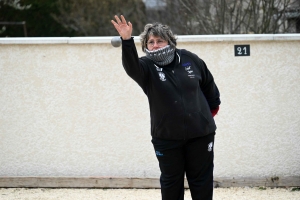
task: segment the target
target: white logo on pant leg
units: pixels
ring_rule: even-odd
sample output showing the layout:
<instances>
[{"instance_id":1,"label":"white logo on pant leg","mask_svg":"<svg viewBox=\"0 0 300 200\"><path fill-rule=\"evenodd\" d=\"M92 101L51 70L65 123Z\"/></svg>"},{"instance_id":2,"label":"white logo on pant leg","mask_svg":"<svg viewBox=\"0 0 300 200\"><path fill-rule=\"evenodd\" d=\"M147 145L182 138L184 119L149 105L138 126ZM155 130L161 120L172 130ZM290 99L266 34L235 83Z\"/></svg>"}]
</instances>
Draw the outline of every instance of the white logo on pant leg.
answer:
<instances>
[{"instance_id":1,"label":"white logo on pant leg","mask_svg":"<svg viewBox=\"0 0 300 200\"><path fill-rule=\"evenodd\" d=\"M209 152L212 151L213 146L213 142L210 142L208 145L208 150Z\"/></svg>"}]
</instances>

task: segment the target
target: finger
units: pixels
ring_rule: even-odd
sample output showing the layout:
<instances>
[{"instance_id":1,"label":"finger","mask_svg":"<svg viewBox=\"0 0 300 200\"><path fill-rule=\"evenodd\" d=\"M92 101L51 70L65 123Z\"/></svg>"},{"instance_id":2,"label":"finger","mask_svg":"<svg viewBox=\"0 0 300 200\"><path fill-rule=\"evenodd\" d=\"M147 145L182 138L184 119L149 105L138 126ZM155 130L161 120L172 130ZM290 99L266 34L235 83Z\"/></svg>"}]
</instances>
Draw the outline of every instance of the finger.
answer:
<instances>
[{"instance_id":1,"label":"finger","mask_svg":"<svg viewBox=\"0 0 300 200\"><path fill-rule=\"evenodd\" d=\"M114 26L117 30L119 25L113 20L111 20L111 22Z\"/></svg>"},{"instance_id":2,"label":"finger","mask_svg":"<svg viewBox=\"0 0 300 200\"><path fill-rule=\"evenodd\" d=\"M122 15L121 16L122 23L128 24L127 23L125 17Z\"/></svg>"},{"instance_id":3,"label":"finger","mask_svg":"<svg viewBox=\"0 0 300 200\"><path fill-rule=\"evenodd\" d=\"M117 23L113 20L111 20L111 22L113 25L117 25Z\"/></svg>"},{"instance_id":4,"label":"finger","mask_svg":"<svg viewBox=\"0 0 300 200\"><path fill-rule=\"evenodd\" d=\"M128 22L128 24L131 30L132 30L132 26L131 22Z\"/></svg>"},{"instance_id":5,"label":"finger","mask_svg":"<svg viewBox=\"0 0 300 200\"><path fill-rule=\"evenodd\" d=\"M122 22L121 21L117 15L115 15L115 18L118 24Z\"/></svg>"},{"instance_id":6,"label":"finger","mask_svg":"<svg viewBox=\"0 0 300 200\"><path fill-rule=\"evenodd\" d=\"M121 35L120 32L119 25L113 20L111 20L111 22L114 26L118 33Z\"/></svg>"}]
</instances>

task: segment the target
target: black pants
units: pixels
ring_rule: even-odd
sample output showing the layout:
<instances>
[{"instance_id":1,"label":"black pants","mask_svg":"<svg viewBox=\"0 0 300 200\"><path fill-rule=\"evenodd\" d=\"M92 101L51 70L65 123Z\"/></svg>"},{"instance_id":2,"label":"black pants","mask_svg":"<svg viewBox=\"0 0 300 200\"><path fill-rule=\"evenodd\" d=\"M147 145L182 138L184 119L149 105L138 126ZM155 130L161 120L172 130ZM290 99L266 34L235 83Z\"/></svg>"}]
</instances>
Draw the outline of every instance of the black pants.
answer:
<instances>
[{"instance_id":1,"label":"black pants","mask_svg":"<svg viewBox=\"0 0 300 200\"><path fill-rule=\"evenodd\" d=\"M213 169L214 165L213 163L214 153L213 149L215 132L206 136L182 141L170 140L164 140L156 138L152 138L152 142L154 146L155 152L158 160L161 173L160 181L161 187L162 200L184 200L184 179L185 173L187 178L191 194L193 200L211 200L213 195Z\"/></svg>"}]
</instances>

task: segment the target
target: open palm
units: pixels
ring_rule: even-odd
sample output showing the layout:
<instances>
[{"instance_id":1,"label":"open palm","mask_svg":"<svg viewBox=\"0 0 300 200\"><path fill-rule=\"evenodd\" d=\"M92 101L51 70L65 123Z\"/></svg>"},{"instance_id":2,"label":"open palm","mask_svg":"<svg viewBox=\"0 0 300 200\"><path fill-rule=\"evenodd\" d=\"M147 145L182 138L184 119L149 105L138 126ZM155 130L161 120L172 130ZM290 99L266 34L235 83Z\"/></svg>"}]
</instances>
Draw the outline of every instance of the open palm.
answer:
<instances>
[{"instance_id":1,"label":"open palm","mask_svg":"<svg viewBox=\"0 0 300 200\"><path fill-rule=\"evenodd\" d=\"M118 32L120 36L121 36L123 40L126 40L131 38L132 30L132 25L129 21L127 24L125 17L122 15L121 14L120 19L116 14L115 16L115 20L117 21L111 20L111 21L115 28Z\"/></svg>"}]
</instances>

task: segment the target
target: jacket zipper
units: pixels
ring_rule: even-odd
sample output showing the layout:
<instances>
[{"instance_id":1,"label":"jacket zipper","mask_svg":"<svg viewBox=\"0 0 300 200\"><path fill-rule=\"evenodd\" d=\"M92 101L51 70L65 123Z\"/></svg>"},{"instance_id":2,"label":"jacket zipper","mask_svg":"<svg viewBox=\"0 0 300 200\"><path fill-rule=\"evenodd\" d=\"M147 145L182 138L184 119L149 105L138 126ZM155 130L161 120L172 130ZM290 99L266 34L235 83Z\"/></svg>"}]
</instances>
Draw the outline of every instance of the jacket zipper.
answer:
<instances>
[{"instance_id":1,"label":"jacket zipper","mask_svg":"<svg viewBox=\"0 0 300 200\"><path fill-rule=\"evenodd\" d=\"M173 75L174 73L175 81L176 79L178 89L180 92L181 99L184 112L184 123L183 121L184 125L185 133L183 133L183 140L186 140L187 130L185 118L185 115L186 111L183 99L183 93L181 88L181 84L178 79L175 73L175 68L180 65L180 61L179 64L175 65L174 69L172 71ZM180 59L179 55L178 56Z\"/></svg>"}]
</instances>

